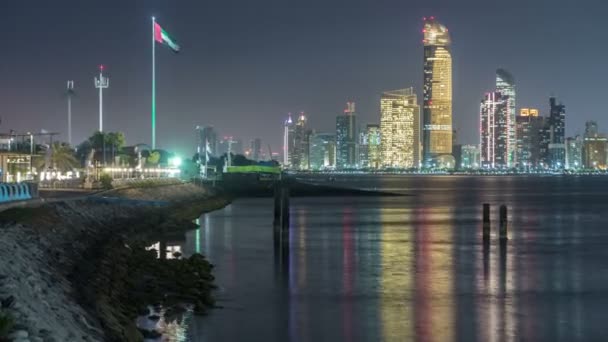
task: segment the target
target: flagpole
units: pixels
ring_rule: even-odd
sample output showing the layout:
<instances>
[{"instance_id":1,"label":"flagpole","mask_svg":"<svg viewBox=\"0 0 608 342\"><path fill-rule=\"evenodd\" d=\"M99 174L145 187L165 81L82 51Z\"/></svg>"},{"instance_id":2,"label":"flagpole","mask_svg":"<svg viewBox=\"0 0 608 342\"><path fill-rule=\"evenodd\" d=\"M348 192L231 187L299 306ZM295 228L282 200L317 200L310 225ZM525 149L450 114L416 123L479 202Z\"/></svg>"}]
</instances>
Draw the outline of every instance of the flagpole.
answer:
<instances>
[{"instance_id":1,"label":"flagpole","mask_svg":"<svg viewBox=\"0 0 608 342\"><path fill-rule=\"evenodd\" d=\"M152 97L151 114L152 146L152 150L156 149L156 96L155 75L155 48L156 44L155 39L155 17L152 17Z\"/></svg>"}]
</instances>

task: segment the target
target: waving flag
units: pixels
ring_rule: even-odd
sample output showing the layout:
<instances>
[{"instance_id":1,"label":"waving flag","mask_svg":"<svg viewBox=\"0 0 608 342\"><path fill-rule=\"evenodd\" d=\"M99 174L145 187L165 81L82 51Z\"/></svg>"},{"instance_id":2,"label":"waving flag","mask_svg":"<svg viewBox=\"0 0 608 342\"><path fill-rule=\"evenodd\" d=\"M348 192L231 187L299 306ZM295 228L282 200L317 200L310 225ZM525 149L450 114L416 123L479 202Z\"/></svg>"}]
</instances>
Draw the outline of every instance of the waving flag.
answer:
<instances>
[{"instance_id":1,"label":"waving flag","mask_svg":"<svg viewBox=\"0 0 608 342\"><path fill-rule=\"evenodd\" d=\"M156 42L167 45L168 46L176 53L180 51L180 47L159 24L155 22L154 25L154 37Z\"/></svg>"}]
</instances>

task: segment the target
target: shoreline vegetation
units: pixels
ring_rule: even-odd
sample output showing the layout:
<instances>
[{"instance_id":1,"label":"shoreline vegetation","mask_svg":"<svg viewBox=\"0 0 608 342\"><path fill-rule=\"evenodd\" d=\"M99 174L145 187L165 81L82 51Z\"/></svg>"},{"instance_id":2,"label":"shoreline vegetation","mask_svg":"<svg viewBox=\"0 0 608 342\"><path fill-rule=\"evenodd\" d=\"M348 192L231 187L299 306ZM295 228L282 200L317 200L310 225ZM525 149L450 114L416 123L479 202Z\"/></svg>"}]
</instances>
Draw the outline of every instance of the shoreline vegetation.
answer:
<instances>
[{"instance_id":1,"label":"shoreline vegetation","mask_svg":"<svg viewBox=\"0 0 608 342\"><path fill-rule=\"evenodd\" d=\"M35 207L13 208L0 212L0 257L3 261L0 265L0 335L0 340L37 341L139 341L159 333L139 330L136 325L136 318L144 314L155 316L148 307L163 307L163 311L176 313L187 302L196 314L204 314L214 306L212 266L202 255L196 254L184 259L179 254L170 259L158 251L146 249L157 235L179 233L196 228L193 220L203 213L223 208L231 199L221 194L214 194L190 183L157 186L138 186L105 192L103 196L125 198L146 201L165 201L170 204L162 207L132 206L113 203L101 203L85 199L48 203Z\"/></svg>"}]
</instances>

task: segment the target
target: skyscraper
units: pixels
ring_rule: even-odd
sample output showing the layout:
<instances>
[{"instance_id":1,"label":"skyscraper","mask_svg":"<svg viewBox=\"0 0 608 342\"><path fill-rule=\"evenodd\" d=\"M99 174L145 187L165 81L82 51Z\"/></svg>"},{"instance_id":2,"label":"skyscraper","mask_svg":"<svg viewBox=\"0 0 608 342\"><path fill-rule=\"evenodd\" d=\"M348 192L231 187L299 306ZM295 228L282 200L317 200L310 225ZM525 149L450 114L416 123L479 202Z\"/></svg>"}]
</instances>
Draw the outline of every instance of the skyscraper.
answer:
<instances>
[{"instance_id":1,"label":"skyscraper","mask_svg":"<svg viewBox=\"0 0 608 342\"><path fill-rule=\"evenodd\" d=\"M384 167L397 168L411 168L418 167L420 163L420 109L413 88L408 88L385 92L381 95L381 122L380 126L381 134L381 162Z\"/></svg>"},{"instance_id":2,"label":"skyscraper","mask_svg":"<svg viewBox=\"0 0 608 342\"><path fill-rule=\"evenodd\" d=\"M541 138L545 121L543 116L539 116L539 109L525 108L520 109L520 115L516 117L516 166L522 169L537 168L539 165Z\"/></svg>"},{"instance_id":3,"label":"skyscraper","mask_svg":"<svg viewBox=\"0 0 608 342\"><path fill-rule=\"evenodd\" d=\"M583 168L582 158L583 144L583 140L581 136L577 135L575 138L570 137L566 139L566 163L565 168L571 170L577 170Z\"/></svg>"},{"instance_id":4,"label":"skyscraper","mask_svg":"<svg viewBox=\"0 0 608 342\"><path fill-rule=\"evenodd\" d=\"M310 137L309 160L311 170L320 170L335 168L335 135L331 133L312 133Z\"/></svg>"},{"instance_id":5,"label":"skyscraper","mask_svg":"<svg viewBox=\"0 0 608 342\"><path fill-rule=\"evenodd\" d=\"M366 129L367 133L368 164L368 167L372 169L376 169L380 168L381 164L381 133L380 126L376 124L368 124Z\"/></svg>"},{"instance_id":6,"label":"skyscraper","mask_svg":"<svg viewBox=\"0 0 608 342\"><path fill-rule=\"evenodd\" d=\"M559 105L554 97L550 97L550 115L548 119L547 134L549 138L548 153L549 167L555 169L561 169L565 167L565 106L559 102Z\"/></svg>"},{"instance_id":7,"label":"skyscraper","mask_svg":"<svg viewBox=\"0 0 608 342\"><path fill-rule=\"evenodd\" d=\"M294 149L294 141L295 143L294 134L294 126L293 121L291 117L291 113L288 113L288 119L285 121L284 126L283 149L283 167L288 168L292 167L292 156Z\"/></svg>"},{"instance_id":8,"label":"skyscraper","mask_svg":"<svg viewBox=\"0 0 608 342\"><path fill-rule=\"evenodd\" d=\"M357 166L357 139L358 135L357 132L355 108L355 102L348 102L347 107L344 111L344 114L337 116L336 121L336 166L338 169L353 168Z\"/></svg>"},{"instance_id":9,"label":"skyscraper","mask_svg":"<svg viewBox=\"0 0 608 342\"><path fill-rule=\"evenodd\" d=\"M461 156L460 169L475 169L479 168L480 164L480 151L478 145L462 145L461 150Z\"/></svg>"},{"instance_id":10,"label":"skyscraper","mask_svg":"<svg viewBox=\"0 0 608 342\"><path fill-rule=\"evenodd\" d=\"M293 145L293 151L291 155L291 168L298 170L308 169L308 148L307 127L307 119L303 111L299 116L295 124L294 132Z\"/></svg>"},{"instance_id":11,"label":"skyscraper","mask_svg":"<svg viewBox=\"0 0 608 342\"><path fill-rule=\"evenodd\" d=\"M508 124L509 106L508 97L497 91L486 93L485 98L481 101L480 112L480 131L481 165L485 168L505 168L509 166L509 160L508 141L509 129Z\"/></svg>"},{"instance_id":12,"label":"skyscraper","mask_svg":"<svg viewBox=\"0 0 608 342\"><path fill-rule=\"evenodd\" d=\"M514 77L507 71L503 69L497 69L496 74L496 90L504 96L507 96L506 100L508 104L506 119L507 131L507 156L508 154L507 167L513 167L516 157L516 94Z\"/></svg>"},{"instance_id":13,"label":"skyscraper","mask_svg":"<svg viewBox=\"0 0 608 342\"><path fill-rule=\"evenodd\" d=\"M424 165L428 167L433 166L444 167L451 162L453 163L453 158L445 157L451 155L452 151L452 62L450 50L450 36L446 27L436 21L434 17L425 18L423 31L424 57L423 101L423 137Z\"/></svg>"},{"instance_id":14,"label":"skyscraper","mask_svg":"<svg viewBox=\"0 0 608 342\"><path fill-rule=\"evenodd\" d=\"M260 161L262 153L261 146L261 140L260 138L256 138L251 141L250 147L251 151L251 159L255 160L256 161Z\"/></svg>"},{"instance_id":15,"label":"skyscraper","mask_svg":"<svg viewBox=\"0 0 608 342\"><path fill-rule=\"evenodd\" d=\"M582 165L587 169L605 169L607 164L608 144L608 138L600 134L599 135L598 126L595 121L588 121L585 125L585 135L583 139L582 160Z\"/></svg>"},{"instance_id":16,"label":"skyscraper","mask_svg":"<svg viewBox=\"0 0 608 342\"><path fill-rule=\"evenodd\" d=\"M218 154L217 145L218 144L217 133L213 126L196 126L197 136L197 152L201 156L203 153L208 145L209 154L212 156L216 156Z\"/></svg>"}]
</instances>

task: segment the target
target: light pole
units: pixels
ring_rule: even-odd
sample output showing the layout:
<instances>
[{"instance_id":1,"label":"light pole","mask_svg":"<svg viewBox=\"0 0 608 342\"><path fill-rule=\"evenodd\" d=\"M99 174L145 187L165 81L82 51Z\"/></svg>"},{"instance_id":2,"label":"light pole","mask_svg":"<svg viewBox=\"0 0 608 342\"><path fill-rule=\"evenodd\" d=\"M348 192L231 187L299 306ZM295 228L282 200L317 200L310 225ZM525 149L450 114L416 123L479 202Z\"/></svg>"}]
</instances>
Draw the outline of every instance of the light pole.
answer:
<instances>
[{"instance_id":1,"label":"light pole","mask_svg":"<svg viewBox=\"0 0 608 342\"><path fill-rule=\"evenodd\" d=\"M68 103L68 142L72 147L72 124L71 119L72 115L71 110L71 101L74 94L74 81L69 80L71 81L67 81L67 91L66 91Z\"/></svg>"},{"instance_id":2,"label":"light pole","mask_svg":"<svg viewBox=\"0 0 608 342\"><path fill-rule=\"evenodd\" d=\"M104 65L100 65L100 69L99 78L95 77L95 87L100 90L99 91L99 131L103 133L103 89L108 88L109 88L109 80L108 78L103 76Z\"/></svg>"}]
</instances>

